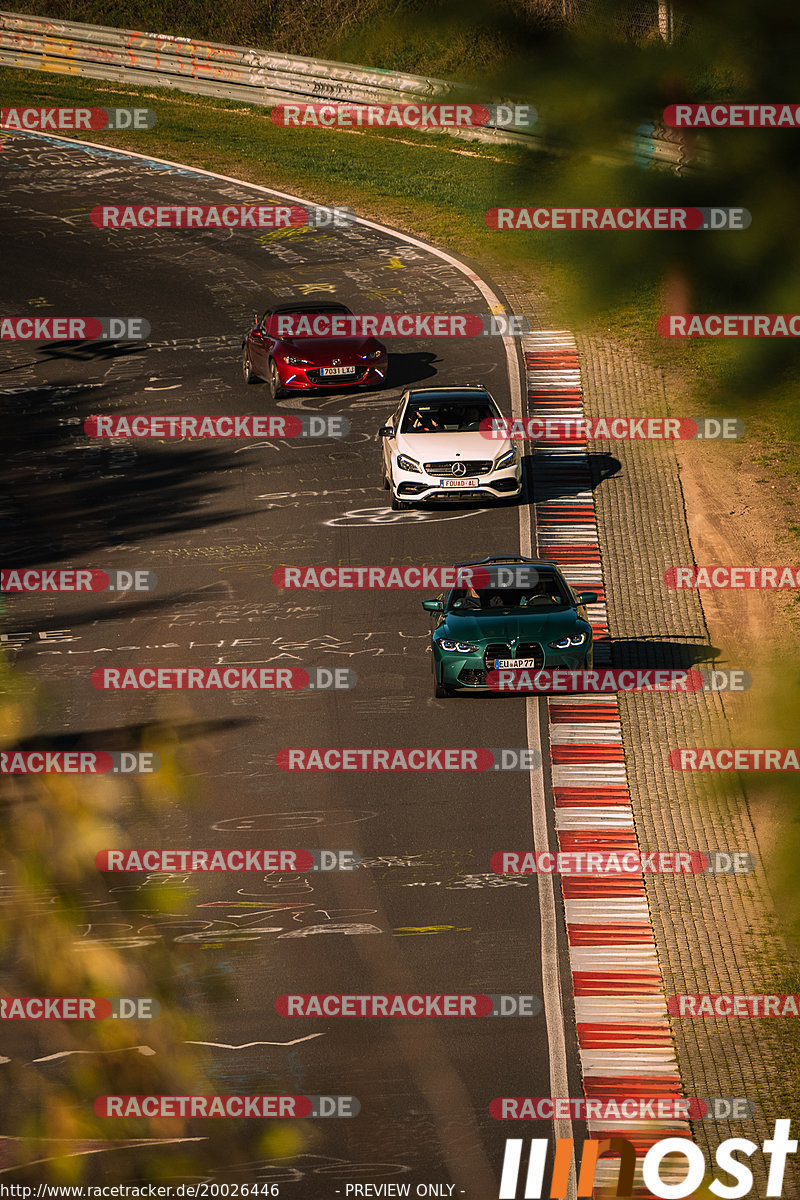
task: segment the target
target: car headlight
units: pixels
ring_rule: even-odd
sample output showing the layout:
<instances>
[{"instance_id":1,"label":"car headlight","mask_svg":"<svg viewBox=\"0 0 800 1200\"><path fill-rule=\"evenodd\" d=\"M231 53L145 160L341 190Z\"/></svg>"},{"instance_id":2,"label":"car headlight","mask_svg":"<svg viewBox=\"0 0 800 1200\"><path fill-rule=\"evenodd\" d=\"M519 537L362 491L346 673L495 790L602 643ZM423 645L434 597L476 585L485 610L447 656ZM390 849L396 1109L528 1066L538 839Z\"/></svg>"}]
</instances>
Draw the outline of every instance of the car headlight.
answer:
<instances>
[{"instance_id":1,"label":"car headlight","mask_svg":"<svg viewBox=\"0 0 800 1200\"><path fill-rule=\"evenodd\" d=\"M294 365L311 365L311 360L300 357L285 355L284 360L287 364Z\"/></svg>"},{"instance_id":2,"label":"car headlight","mask_svg":"<svg viewBox=\"0 0 800 1200\"><path fill-rule=\"evenodd\" d=\"M512 465L515 463L517 454L516 450L513 446L512 448L500 455L494 465L494 469L502 469Z\"/></svg>"},{"instance_id":3,"label":"car headlight","mask_svg":"<svg viewBox=\"0 0 800 1200\"><path fill-rule=\"evenodd\" d=\"M455 652L463 654L467 654L475 652L478 648L476 645L470 643L458 641L454 641L447 639L440 639L438 643L441 649L450 652Z\"/></svg>"},{"instance_id":4,"label":"car headlight","mask_svg":"<svg viewBox=\"0 0 800 1200\"><path fill-rule=\"evenodd\" d=\"M584 632L579 634L571 635L555 642L549 643L550 647L556 649L565 649L573 647L578 647L584 644L587 640L587 636Z\"/></svg>"},{"instance_id":5,"label":"car headlight","mask_svg":"<svg viewBox=\"0 0 800 1200\"><path fill-rule=\"evenodd\" d=\"M362 354L359 357L363 360L367 361L380 359L383 355L383 350L375 350L368 353Z\"/></svg>"},{"instance_id":6,"label":"car headlight","mask_svg":"<svg viewBox=\"0 0 800 1200\"><path fill-rule=\"evenodd\" d=\"M400 470L402 470L414 473L422 473L420 465L416 460L404 454L399 454L397 460L397 465Z\"/></svg>"}]
</instances>

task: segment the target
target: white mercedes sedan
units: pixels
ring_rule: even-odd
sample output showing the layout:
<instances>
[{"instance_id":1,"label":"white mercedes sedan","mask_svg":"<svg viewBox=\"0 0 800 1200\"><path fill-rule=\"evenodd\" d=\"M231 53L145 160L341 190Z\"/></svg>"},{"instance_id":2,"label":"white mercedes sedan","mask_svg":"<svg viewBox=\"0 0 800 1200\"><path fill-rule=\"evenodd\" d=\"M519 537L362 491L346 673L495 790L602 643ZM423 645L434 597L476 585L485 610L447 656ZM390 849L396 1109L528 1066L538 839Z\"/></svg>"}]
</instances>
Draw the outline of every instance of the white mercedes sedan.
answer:
<instances>
[{"instance_id":1,"label":"white mercedes sedan","mask_svg":"<svg viewBox=\"0 0 800 1200\"><path fill-rule=\"evenodd\" d=\"M391 509L400 510L420 502L505 500L520 497L522 482L521 456L518 446L504 434L508 423L486 388L469 386L410 389L404 392L394 413L378 431L382 442L382 466L383 486L391 492Z\"/></svg>"}]
</instances>

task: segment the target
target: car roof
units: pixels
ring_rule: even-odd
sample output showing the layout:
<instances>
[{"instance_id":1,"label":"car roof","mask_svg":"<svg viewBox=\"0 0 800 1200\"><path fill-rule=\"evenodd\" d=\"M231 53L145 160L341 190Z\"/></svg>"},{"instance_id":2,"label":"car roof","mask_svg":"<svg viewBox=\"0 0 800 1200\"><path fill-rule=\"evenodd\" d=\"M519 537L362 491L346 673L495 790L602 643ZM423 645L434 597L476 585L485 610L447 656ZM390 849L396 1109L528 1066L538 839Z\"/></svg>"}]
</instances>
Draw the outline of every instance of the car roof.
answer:
<instances>
[{"instance_id":1,"label":"car roof","mask_svg":"<svg viewBox=\"0 0 800 1200\"><path fill-rule=\"evenodd\" d=\"M456 563L455 567L498 564L502 565L517 564L529 566L548 567L560 570L559 564L551 560L536 559L518 555L492 556L477 560L468 560Z\"/></svg>"},{"instance_id":2,"label":"car roof","mask_svg":"<svg viewBox=\"0 0 800 1200\"><path fill-rule=\"evenodd\" d=\"M409 391L407 399L411 402L435 405L451 403L462 400L466 401L484 399L494 402L493 397L483 386L468 387L448 388L414 389Z\"/></svg>"}]
</instances>

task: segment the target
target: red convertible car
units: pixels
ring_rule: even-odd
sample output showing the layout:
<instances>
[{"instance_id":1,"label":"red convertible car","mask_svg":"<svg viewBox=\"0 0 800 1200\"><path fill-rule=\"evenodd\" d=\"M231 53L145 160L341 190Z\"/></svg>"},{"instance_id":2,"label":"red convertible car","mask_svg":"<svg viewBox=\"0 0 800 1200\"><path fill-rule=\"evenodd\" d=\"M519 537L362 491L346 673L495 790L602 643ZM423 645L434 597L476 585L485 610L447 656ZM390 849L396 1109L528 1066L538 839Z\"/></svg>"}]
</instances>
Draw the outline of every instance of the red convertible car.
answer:
<instances>
[{"instance_id":1,"label":"red convertible car","mask_svg":"<svg viewBox=\"0 0 800 1200\"><path fill-rule=\"evenodd\" d=\"M242 341L242 369L245 382L251 384L264 380L269 384L273 398L285 391L367 386L382 387L387 373L387 350L375 337L364 336L304 334L286 333L287 328L336 326L335 318L353 317L351 310L339 302L306 300L274 306L260 317L254 315L255 324ZM327 321L313 321L317 316L331 319ZM349 322L340 320L338 325L346 327Z\"/></svg>"}]
</instances>

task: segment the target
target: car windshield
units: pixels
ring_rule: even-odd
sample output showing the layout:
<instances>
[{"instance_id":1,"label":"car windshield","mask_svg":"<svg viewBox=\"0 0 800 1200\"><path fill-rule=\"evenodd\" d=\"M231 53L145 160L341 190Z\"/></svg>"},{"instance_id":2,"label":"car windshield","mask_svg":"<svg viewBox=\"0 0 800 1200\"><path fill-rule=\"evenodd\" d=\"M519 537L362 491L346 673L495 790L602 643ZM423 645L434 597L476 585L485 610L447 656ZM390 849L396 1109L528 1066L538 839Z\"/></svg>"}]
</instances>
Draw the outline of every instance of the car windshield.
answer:
<instances>
[{"instance_id":1,"label":"car windshield","mask_svg":"<svg viewBox=\"0 0 800 1200\"><path fill-rule=\"evenodd\" d=\"M498 411L486 398L448 403L431 403L408 401L400 431L407 434L428 433L456 433L479 432L482 422L500 417Z\"/></svg>"},{"instance_id":2,"label":"car windshield","mask_svg":"<svg viewBox=\"0 0 800 1200\"><path fill-rule=\"evenodd\" d=\"M267 318L272 315L304 315L308 316L319 315L351 315L351 310L343 304L325 301L312 304L299 302L295 304L288 304L277 308L271 313L266 314Z\"/></svg>"},{"instance_id":3,"label":"car windshield","mask_svg":"<svg viewBox=\"0 0 800 1200\"><path fill-rule=\"evenodd\" d=\"M560 607L571 606L573 602L561 580L553 575L544 577L540 574L536 584L527 588L503 588L499 587L475 588L457 588L452 591L448 603L448 611L480 612L485 614L552 610Z\"/></svg>"}]
</instances>

